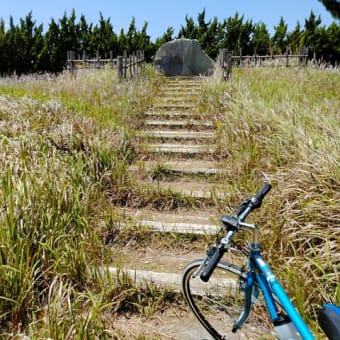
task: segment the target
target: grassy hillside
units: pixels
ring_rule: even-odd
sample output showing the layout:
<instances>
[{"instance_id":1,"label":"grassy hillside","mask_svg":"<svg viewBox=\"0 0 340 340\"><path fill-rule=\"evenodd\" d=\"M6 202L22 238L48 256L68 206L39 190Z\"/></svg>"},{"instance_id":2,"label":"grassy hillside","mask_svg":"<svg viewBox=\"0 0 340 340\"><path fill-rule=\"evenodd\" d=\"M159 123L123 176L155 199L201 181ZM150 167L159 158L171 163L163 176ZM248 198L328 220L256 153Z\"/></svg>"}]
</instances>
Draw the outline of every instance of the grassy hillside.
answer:
<instances>
[{"instance_id":1,"label":"grassy hillside","mask_svg":"<svg viewBox=\"0 0 340 340\"><path fill-rule=\"evenodd\" d=\"M128 169L135 156L134 135L140 123L140 115L151 102L159 83L166 80L148 69L138 82L118 82L113 71L103 70L72 75L64 74L57 77L44 76L0 80L0 245L0 327L6 335L25 333L33 338L120 338L124 336L110 324L114 314L126 312L149 315L164 308L167 303L181 303L176 295L153 287L141 289L125 278L112 279L101 274L97 266L109 262L113 255L105 244L118 217L112 203L136 188ZM219 146L225 156L225 165L232 190L228 205L233 205L250 192L255 192L264 180L272 181L274 188L256 218L263 231L265 254L300 309L313 321L318 308L325 301L340 303L340 215L339 211L340 185L340 94L339 72L310 69L258 69L236 69L230 82L221 84L215 79L208 80L201 99L201 110L213 116L218 130ZM144 231L128 230L125 237L140 237L140 244L149 240Z\"/></svg>"},{"instance_id":2,"label":"grassy hillside","mask_svg":"<svg viewBox=\"0 0 340 340\"><path fill-rule=\"evenodd\" d=\"M309 69L237 69L232 80L223 88L217 87L206 95L208 99L214 96L219 100L219 107L214 108L218 123L220 127L221 143L227 151L225 163L236 192L256 191L255 185L267 178L273 185L273 189L259 213L258 222L263 228L267 255L281 280L288 287L290 296L294 297L295 303L313 320L321 303L328 301L340 304L340 294L339 278L340 270L340 216L339 212L340 184L340 96L338 91L340 80L338 72Z\"/></svg>"}]
</instances>

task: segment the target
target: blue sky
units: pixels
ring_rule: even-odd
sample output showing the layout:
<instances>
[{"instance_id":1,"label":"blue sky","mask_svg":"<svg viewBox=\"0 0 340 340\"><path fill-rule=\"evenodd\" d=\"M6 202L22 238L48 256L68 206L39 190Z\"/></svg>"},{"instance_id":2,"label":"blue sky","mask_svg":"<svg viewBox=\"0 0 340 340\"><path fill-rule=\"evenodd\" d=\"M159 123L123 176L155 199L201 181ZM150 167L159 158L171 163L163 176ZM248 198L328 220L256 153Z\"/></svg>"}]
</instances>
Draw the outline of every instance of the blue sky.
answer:
<instances>
[{"instance_id":1,"label":"blue sky","mask_svg":"<svg viewBox=\"0 0 340 340\"><path fill-rule=\"evenodd\" d=\"M236 11L247 19L252 19L254 23L264 22L271 33L279 21L281 16L286 20L289 32L294 29L298 20L303 27L305 19L309 17L311 10L317 15L321 15L322 24L327 26L334 20L318 0L287 0L283 1L275 0L165 0L95 0L56 0L52 1L42 0L0 0L0 16L7 25L10 14L16 24L32 10L34 20L39 24L43 23L46 30L51 19L60 19L65 11L69 14L74 7L78 20L81 14L85 15L87 22L95 24L98 22L99 12L103 13L104 18L111 18L115 32L119 33L120 29L127 30L133 17L135 17L137 29L141 29L145 22L149 22L147 32L153 41L164 33L169 26L173 27L176 36L181 26L185 24L185 18L186 14L196 20L198 15L205 7L206 13L206 20L217 17L220 21L234 15Z\"/></svg>"}]
</instances>

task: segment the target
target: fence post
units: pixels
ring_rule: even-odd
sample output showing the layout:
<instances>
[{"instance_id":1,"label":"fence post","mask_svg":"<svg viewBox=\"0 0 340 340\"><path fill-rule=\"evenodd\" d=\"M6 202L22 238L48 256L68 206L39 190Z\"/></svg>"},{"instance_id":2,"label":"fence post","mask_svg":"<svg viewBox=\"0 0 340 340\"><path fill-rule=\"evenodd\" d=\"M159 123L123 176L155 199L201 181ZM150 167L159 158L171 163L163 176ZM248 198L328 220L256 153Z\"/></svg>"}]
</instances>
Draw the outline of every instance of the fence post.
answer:
<instances>
[{"instance_id":1,"label":"fence post","mask_svg":"<svg viewBox=\"0 0 340 340\"><path fill-rule=\"evenodd\" d=\"M126 49L123 53L123 77L126 78L127 76L127 53Z\"/></svg>"},{"instance_id":2,"label":"fence post","mask_svg":"<svg viewBox=\"0 0 340 340\"><path fill-rule=\"evenodd\" d=\"M304 66L307 67L308 63L308 57L309 51L309 47L304 47L304 55L305 53L304 62Z\"/></svg>"},{"instance_id":3,"label":"fence post","mask_svg":"<svg viewBox=\"0 0 340 340\"><path fill-rule=\"evenodd\" d=\"M230 79L231 78L232 68L232 57L230 53L229 54L228 49L221 49L219 55L219 62L222 69L222 80L226 81Z\"/></svg>"},{"instance_id":4,"label":"fence post","mask_svg":"<svg viewBox=\"0 0 340 340\"><path fill-rule=\"evenodd\" d=\"M136 55L134 52L132 56L133 60L133 74L135 78L137 73L136 71L137 63Z\"/></svg>"},{"instance_id":5,"label":"fence post","mask_svg":"<svg viewBox=\"0 0 340 340\"><path fill-rule=\"evenodd\" d=\"M141 51L139 50L137 50L136 55L136 70L137 74L136 74L137 76L137 78L140 72L140 63Z\"/></svg>"},{"instance_id":6,"label":"fence post","mask_svg":"<svg viewBox=\"0 0 340 340\"><path fill-rule=\"evenodd\" d=\"M67 68L70 69L70 63L71 59L70 56L70 52L68 49L67 54Z\"/></svg>"},{"instance_id":7,"label":"fence post","mask_svg":"<svg viewBox=\"0 0 340 340\"><path fill-rule=\"evenodd\" d=\"M141 50L140 53L140 65L141 63L140 71L142 72L144 70L145 62L145 56L144 52L145 54L144 50Z\"/></svg>"},{"instance_id":8,"label":"fence post","mask_svg":"<svg viewBox=\"0 0 340 340\"><path fill-rule=\"evenodd\" d=\"M113 52L114 51L110 50L110 63L112 69L113 67Z\"/></svg>"},{"instance_id":9,"label":"fence post","mask_svg":"<svg viewBox=\"0 0 340 340\"><path fill-rule=\"evenodd\" d=\"M288 47L287 45L285 54L286 58L286 67L289 67L289 60L288 51Z\"/></svg>"},{"instance_id":10,"label":"fence post","mask_svg":"<svg viewBox=\"0 0 340 340\"><path fill-rule=\"evenodd\" d=\"M242 64L242 48L240 48L239 57L239 65L241 68Z\"/></svg>"},{"instance_id":11,"label":"fence post","mask_svg":"<svg viewBox=\"0 0 340 340\"><path fill-rule=\"evenodd\" d=\"M100 68L100 61L99 52L97 49L96 54L96 67L99 68Z\"/></svg>"},{"instance_id":12,"label":"fence post","mask_svg":"<svg viewBox=\"0 0 340 340\"><path fill-rule=\"evenodd\" d=\"M117 75L119 80L122 79L123 75L123 58L122 56L118 56L117 59Z\"/></svg>"},{"instance_id":13,"label":"fence post","mask_svg":"<svg viewBox=\"0 0 340 340\"><path fill-rule=\"evenodd\" d=\"M133 64L132 66L133 58L131 54L130 54L128 59L129 61L129 67L130 79L134 78L133 77Z\"/></svg>"},{"instance_id":14,"label":"fence post","mask_svg":"<svg viewBox=\"0 0 340 340\"><path fill-rule=\"evenodd\" d=\"M75 52L73 51L67 51L67 69L73 74L75 73L76 69L76 65L74 60L76 59L75 56Z\"/></svg>"}]
</instances>

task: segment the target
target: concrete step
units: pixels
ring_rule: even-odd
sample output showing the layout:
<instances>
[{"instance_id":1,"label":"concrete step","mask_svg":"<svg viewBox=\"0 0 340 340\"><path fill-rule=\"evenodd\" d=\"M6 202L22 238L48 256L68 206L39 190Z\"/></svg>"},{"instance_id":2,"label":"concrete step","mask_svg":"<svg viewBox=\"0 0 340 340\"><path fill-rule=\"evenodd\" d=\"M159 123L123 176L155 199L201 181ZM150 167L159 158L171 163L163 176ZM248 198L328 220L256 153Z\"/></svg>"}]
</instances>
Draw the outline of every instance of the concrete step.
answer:
<instances>
[{"instance_id":1,"label":"concrete step","mask_svg":"<svg viewBox=\"0 0 340 340\"><path fill-rule=\"evenodd\" d=\"M170 119L170 120L177 119L198 119L202 117L203 119L204 115L202 114L197 112L177 111L157 111L152 109L144 113L144 116L148 119L157 119L161 120Z\"/></svg>"},{"instance_id":2,"label":"concrete step","mask_svg":"<svg viewBox=\"0 0 340 340\"><path fill-rule=\"evenodd\" d=\"M183 94L183 92L177 95L173 93L163 93L163 96L156 101L155 105L160 104L162 105L167 104L174 104L178 105L183 104L191 104L196 103L197 99L193 92L191 92L187 94Z\"/></svg>"},{"instance_id":3,"label":"concrete step","mask_svg":"<svg viewBox=\"0 0 340 340\"><path fill-rule=\"evenodd\" d=\"M174 193L186 198L193 198L201 200L222 200L230 196L229 192L226 190L226 186L223 184L210 183L206 182L189 180L181 180L171 181L152 179L148 181L146 180L139 180L138 182L140 187L144 190L151 190L170 194Z\"/></svg>"},{"instance_id":4,"label":"concrete step","mask_svg":"<svg viewBox=\"0 0 340 340\"><path fill-rule=\"evenodd\" d=\"M164 88L160 90L161 95L165 97L177 98L181 97L182 98L187 98L189 97L197 100L200 96L201 90L201 88L195 88L187 87L181 86L183 87L177 86L179 87L172 87Z\"/></svg>"},{"instance_id":5,"label":"concrete step","mask_svg":"<svg viewBox=\"0 0 340 340\"><path fill-rule=\"evenodd\" d=\"M160 176L173 175L182 176L217 176L222 177L226 174L225 170L221 168L219 164L212 161L196 160L181 160L179 161L144 161L137 164L131 167L131 171L136 171L157 172L161 172Z\"/></svg>"},{"instance_id":6,"label":"concrete step","mask_svg":"<svg viewBox=\"0 0 340 340\"><path fill-rule=\"evenodd\" d=\"M153 106L153 108L157 110L161 110L178 111L178 110L193 111L197 110L197 106L196 103L191 103L185 102L187 103L171 103L166 102L162 103L155 103Z\"/></svg>"},{"instance_id":7,"label":"concrete step","mask_svg":"<svg viewBox=\"0 0 340 340\"><path fill-rule=\"evenodd\" d=\"M220 214L217 209L207 208L202 209L204 210L195 209L195 211L184 209L180 209L173 211L160 211L152 209L141 209L126 208L118 210L117 213L120 218L120 220L124 221L128 220L132 221L133 225L137 224L141 221L151 221L156 223L160 223L166 225L171 225L175 226L176 223L183 224L196 225L200 225L203 227L196 227L196 230L203 229L211 229L216 228L217 225L220 225Z\"/></svg>"},{"instance_id":8,"label":"concrete step","mask_svg":"<svg viewBox=\"0 0 340 340\"><path fill-rule=\"evenodd\" d=\"M205 82L201 80L184 80L186 81L181 80L179 81L171 81L165 84L163 88L177 88L175 87L184 88L193 88L198 89L196 88L201 88L204 86Z\"/></svg>"},{"instance_id":9,"label":"concrete step","mask_svg":"<svg viewBox=\"0 0 340 340\"><path fill-rule=\"evenodd\" d=\"M200 199L218 199L216 200L223 199L229 197L229 193L223 190L223 186L209 183L194 183L178 181L174 182L160 181L154 185L157 186L158 190L169 191L180 194L181 196Z\"/></svg>"},{"instance_id":10,"label":"concrete step","mask_svg":"<svg viewBox=\"0 0 340 340\"><path fill-rule=\"evenodd\" d=\"M178 128L187 129L188 127L205 128L209 128L209 129L213 128L213 124L211 122L207 122L193 119L184 119L154 120L149 119L144 122L144 126L149 127L153 127L160 128L158 127Z\"/></svg>"},{"instance_id":11,"label":"concrete step","mask_svg":"<svg viewBox=\"0 0 340 340\"><path fill-rule=\"evenodd\" d=\"M215 145L211 145L183 144L177 144L161 143L159 144L148 144L144 146L143 147L146 152L153 153L157 153L178 154L212 154L216 151L216 147Z\"/></svg>"},{"instance_id":12,"label":"concrete step","mask_svg":"<svg viewBox=\"0 0 340 340\"><path fill-rule=\"evenodd\" d=\"M201 131L181 130L146 130L140 131L137 135L138 137L150 139L173 140L192 140L199 141L208 140L213 141L215 136L214 132L208 131Z\"/></svg>"},{"instance_id":13,"label":"concrete step","mask_svg":"<svg viewBox=\"0 0 340 340\"><path fill-rule=\"evenodd\" d=\"M192 223L174 222L173 223L169 222L155 221L143 220L136 222L136 226L143 227L150 229L151 231L164 232L174 233L181 234L194 234L215 235L221 228L218 226L207 224L196 224Z\"/></svg>"},{"instance_id":14,"label":"concrete step","mask_svg":"<svg viewBox=\"0 0 340 340\"><path fill-rule=\"evenodd\" d=\"M100 268L107 271L115 277L119 276L128 275L135 283L140 285L152 283L158 287L166 287L171 289L177 292L181 292L181 283L182 275L177 273L171 273L151 271L147 270L131 269L126 268L122 269L115 267L109 267L105 268ZM221 293L221 287L225 287L234 288L236 293L236 290L238 283L235 279L221 277L217 279L210 279L207 283L197 280L197 285L192 284L191 288L193 293L197 295L207 295L207 290L209 290L209 296L219 296Z\"/></svg>"},{"instance_id":15,"label":"concrete step","mask_svg":"<svg viewBox=\"0 0 340 340\"><path fill-rule=\"evenodd\" d=\"M108 272L115 277L123 277L124 274L129 276L136 284L150 283L151 282L159 287L165 287L170 288L178 292L180 291L181 281L181 275L172 273L161 273L153 271L142 270L132 269L123 269L115 267L103 267L100 269L104 272Z\"/></svg>"}]
</instances>

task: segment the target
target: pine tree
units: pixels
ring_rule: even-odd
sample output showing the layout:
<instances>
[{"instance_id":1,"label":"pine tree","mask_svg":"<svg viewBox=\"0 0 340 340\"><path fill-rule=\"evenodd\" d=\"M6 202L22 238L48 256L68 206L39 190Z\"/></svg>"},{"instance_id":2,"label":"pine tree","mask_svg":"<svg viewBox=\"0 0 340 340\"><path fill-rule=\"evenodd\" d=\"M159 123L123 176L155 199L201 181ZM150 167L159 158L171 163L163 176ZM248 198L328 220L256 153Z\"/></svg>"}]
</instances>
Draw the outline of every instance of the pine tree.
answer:
<instances>
[{"instance_id":1,"label":"pine tree","mask_svg":"<svg viewBox=\"0 0 340 340\"><path fill-rule=\"evenodd\" d=\"M253 29L252 44L257 55L266 55L268 52L268 48L270 44L270 35L267 29L265 24L263 22L256 24L255 24Z\"/></svg>"},{"instance_id":2,"label":"pine tree","mask_svg":"<svg viewBox=\"0 0 340 340\"><path fill-rule=\"evenodd\" d=\"M6 62L7 61L6 48L5 44L6 44L5 24L3 20L4 19L0 19L0 76L4 75L7 71Z\"/></svg>"},{"instance_id":3,"label":"pine tree","mask_svg":"<svg viewBox=\"0 0 340 340\"><path fill-rule=\"evenodd\" d=\"M79 38L79 53L88 55L92 53L90 42L91 44L91 38L93 33L92 30L92 22L89 26L84 15L81 15L80 20L78 24L78 29L79 35L78 40Z\"/></svg>"},{"instance_id":4,"label":"pine tree","mask_svg":"<svg viewBox=\"0 0 340 340\"><path fill-rule=\"evenodd\" d=\"M217 17L214 17L207 29L203 39L203 44L205 52L211 57L211 58L216 59L223 44L223 34L224 28L223 24L219 23Z\"/></svg>"},{"instance_id":5,"label":"pine tree","mask_svg":"<svg viewBox=\"0 0 340 340\"><path fill-rule=\"evenodd\" d=\"M96 54L98 52L101 57L106 57L111 50L114 56L118 54L118 36L114 33L110 18L104 19L102 13L100 13L99 24L94 27L91 36L90 43L90 47L91 52Z\"/></svg>"},{"instance_id":6,"label":"pine tree","mask_svg":"<svg viewBox=\"0 0 340 340\"><path fill-rule=\"evenodd\" d=\"M308 47L310 52L313 54L317 52L320 53L322 51L317 51L317 42L319 38L319 33L320 33L318 29L320 24L321 24L321 17L316 17L312 10L309 17L309 18L305 20L304 31L301 36L301 44L304 46Z\"/></svg>"},{"instance_id":7,"label":"pine tree","mask_svg":"<svg viewBox=\"0 0 340 340\"><path fill-rule=\"evenodd\" d=\"M340 19L340 1L338 0L318 0L323 3L326 8L331 14L335 19Z\"/></svg>"},{"instance_id":8,"label":"pine tree","mask_svg":"<svg viewBox=\"0 0 340 340\"><path fill-rule=\"evenodd\" d=\"M253 25L251 21L243 22L244 16L240 17L237 11L234 17L230 17L226 20L224 24L225 30L223 48L227 48L231 52L236 53L234 54L239 54L241 48L243 54L248 54L253 53L253 48L251 42L251 36L253 29Z\"/></svg>"},{"instance_id":9,"label":"pine tree","mask_svg":"<svg viewBox=\"0 0 340 340\"><path fill-rule=\"evenodd\" d=\"M288 44L287 39L287 34L288 26L285 22L285 21L282 16L278 25L274 27L275 31L271 41L274 53L280 54L285 52Z\"/></svg>"},{"instance_id":10,"label":"pine tree","mask_svg":"<svg viewBox=\"0 0 340 340\"><path fill-rule=\"evenodd\" d=\"M156 39L154 46L155 50L157 51L159 47L165 43L170 41L173 40L174 28L172 27L168 27L165 32L162 36L162 37Z\"/></svg>"},{"instance_id":11,"label":"pine tree","mask_svg":"<svg viewBox=\"0 0 340 340\"><path fill-rule=\"evenodd\" d=\"M296 53L298 53L303 46L300 44L302 44L301 40L302 34L301 26L299 22L297 22L297 23L294 30L287 35L287 43L289 48L291 52Z\"/></svg>"},{"instance_id":12,"label":"pine tree","mask_svg":"<svg viewBox=\"0 0 340 340\"><path fill-rule=\"evenodd\" d=\"M16 65L15 69L18 74L25 73L32 73L39 70L39 56L41 49L42 51L43 43L42 33L43 29L42 25L36 27L36 24L32 16L32 12L30 12L25 19L20 19L20 27L17 28L17 44L16 48L17 56Z\"/></svg>"},{"instance_id":13,"label":"pine tree","mask_svg":"<svg viewBox=\"0 0 340 340\"><path fill-rule=\"evenodd\" d=\"M186 23L186 26L181 26L181 28L178 35L178 38L197 39L199 38L198 33L198 27L196 26L193 18L186 15L185 19Z\"/></svg>"}]
</instances>

